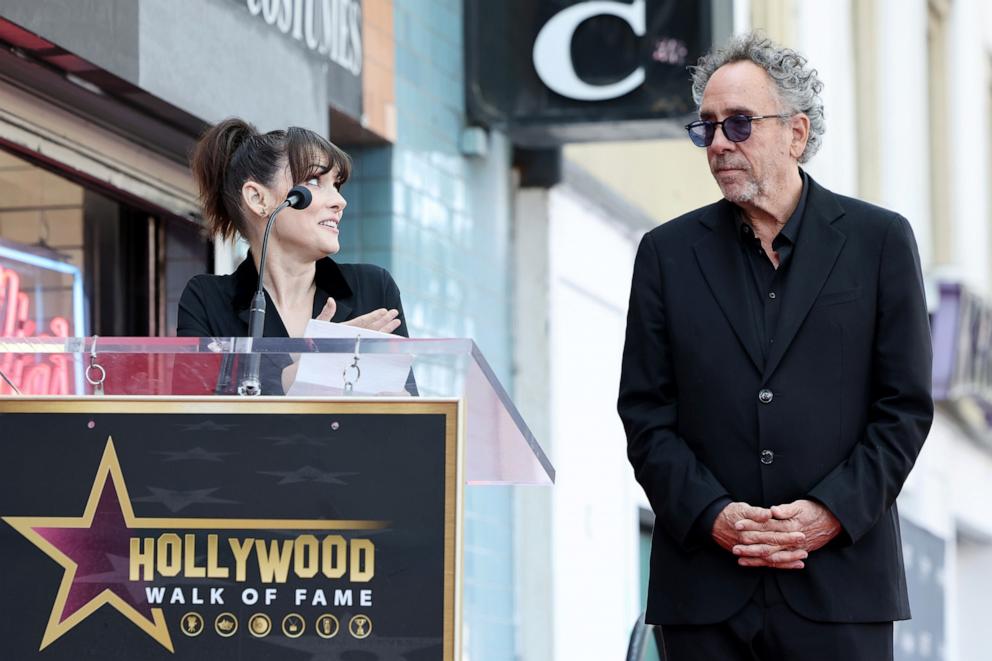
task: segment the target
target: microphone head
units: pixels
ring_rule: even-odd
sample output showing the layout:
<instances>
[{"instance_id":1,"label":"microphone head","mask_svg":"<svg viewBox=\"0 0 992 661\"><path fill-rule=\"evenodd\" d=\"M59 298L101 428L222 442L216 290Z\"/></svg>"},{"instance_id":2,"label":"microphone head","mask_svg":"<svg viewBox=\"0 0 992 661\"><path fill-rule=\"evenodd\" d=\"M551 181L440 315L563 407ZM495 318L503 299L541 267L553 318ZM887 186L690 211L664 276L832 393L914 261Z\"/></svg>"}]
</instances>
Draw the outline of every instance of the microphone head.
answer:
<instances>
[{"instance_id":1,"label":"microphone head","mask_svg":"<svg viewBox=\"0 0 992 661\"><path fill-rule=\"evenodd\" d=\"M312 201L312 193L306 186L298 185L291 189L287 197L287 201L292 208L300 210L308 207Z\"/></svg>"}]
</instances>

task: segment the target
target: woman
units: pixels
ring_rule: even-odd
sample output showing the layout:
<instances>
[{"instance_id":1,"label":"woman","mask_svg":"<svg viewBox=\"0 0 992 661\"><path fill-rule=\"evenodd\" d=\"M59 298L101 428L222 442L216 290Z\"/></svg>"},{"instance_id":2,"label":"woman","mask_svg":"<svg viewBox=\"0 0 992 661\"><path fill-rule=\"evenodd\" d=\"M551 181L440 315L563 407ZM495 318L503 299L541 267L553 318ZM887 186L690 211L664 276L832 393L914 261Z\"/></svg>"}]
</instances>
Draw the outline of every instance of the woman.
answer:
<instances>
[{"instance_id":1,"label":"woman","mask_svg":"<svg viewBox=\"0 0 992 661\"><path fill-rule=\"evenodd\" d=\"M313 131L296 127L262 134L245 121L231 117L208 130L196 144L192 158L192 172L200 194L204 217L213 236L226 239L240 234L250 244L249 254L233 274L223 276L197 275L188 284L179 302L178 329L179 336L223 337L248 336L249 307L257 286L258 262L266 222L270 213L283 202L292 186L302 184L309 188L314 199L304 210L285 208L279 215L269 238L264 287L267 301L264 328L265 337L302 337L308 321L314 318L407 336L398 287L385 269L367 264L338 264L328 256L340 251L339 232L346 201L339 191L350 175L351 163L346 153Z\"/></svg>"}]
</instances>

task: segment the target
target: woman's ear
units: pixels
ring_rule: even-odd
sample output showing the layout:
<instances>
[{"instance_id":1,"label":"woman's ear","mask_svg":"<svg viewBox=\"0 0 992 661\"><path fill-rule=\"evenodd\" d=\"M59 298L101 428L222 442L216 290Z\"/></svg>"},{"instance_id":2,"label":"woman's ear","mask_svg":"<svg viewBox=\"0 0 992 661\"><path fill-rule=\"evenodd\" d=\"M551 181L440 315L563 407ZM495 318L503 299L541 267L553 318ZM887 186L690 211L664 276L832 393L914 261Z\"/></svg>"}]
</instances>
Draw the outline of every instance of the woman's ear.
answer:
<instances>
[{"instance_id":1,"label":"woman's ear","mask_svg":"<svg viewBox=\"0 0 992 661\"><path fill-rule=\"evenodd\" d=\"M269 196L269 192L266 187L253 181L249 180L243 184L241 189L242 201L245 208L254 214L261 217L267 217L270 211Z\"/></svg>"}]
</instances>

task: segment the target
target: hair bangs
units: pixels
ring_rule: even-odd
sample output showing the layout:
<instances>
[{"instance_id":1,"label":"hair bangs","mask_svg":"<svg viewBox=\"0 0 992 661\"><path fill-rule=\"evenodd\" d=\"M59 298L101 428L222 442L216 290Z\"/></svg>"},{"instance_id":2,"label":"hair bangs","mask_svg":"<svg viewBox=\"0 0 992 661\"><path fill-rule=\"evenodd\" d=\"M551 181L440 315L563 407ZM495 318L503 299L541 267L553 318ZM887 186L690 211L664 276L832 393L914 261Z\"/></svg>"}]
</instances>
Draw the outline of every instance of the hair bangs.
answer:
<instances>
[{"instance_id":1,"label":"hair bangs","mask_svg":"<svg viewBox=\"0 0 992 661\"><path fill-rule=\"evenodd\" d=\"M311 130L297 127L292 127L287 130L286 158L294 185L302 183L313 177L318 177L337 168L336 185L340 187L350 178L352 164L348 154L322 136Z\"/></svg>"}]
</instances>

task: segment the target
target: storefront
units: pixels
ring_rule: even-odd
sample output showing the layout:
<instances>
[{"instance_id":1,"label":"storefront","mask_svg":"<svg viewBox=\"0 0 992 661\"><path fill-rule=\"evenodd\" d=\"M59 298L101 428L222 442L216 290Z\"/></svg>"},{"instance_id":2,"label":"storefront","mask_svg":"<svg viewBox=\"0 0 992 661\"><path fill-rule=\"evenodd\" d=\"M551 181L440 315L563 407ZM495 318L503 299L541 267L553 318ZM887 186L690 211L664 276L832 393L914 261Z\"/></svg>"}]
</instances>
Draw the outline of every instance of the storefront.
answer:
<instances>
[{"instance_id":1,"label":"storefront","mask_svg":"<svg viewBox=\"0 0 992 661\"><path fill-rule=\"evenodd\" d=\"M167 335L175 333L177 299L193 274L231 270L243 247L212 244L203 233L187 159L194 140L209 123L237 114L266 130L297 124L315 130L348 147L388 143L394 136L391 21L384 39L380 8L365 14L360 0L272 1L267 0L153 1L10 0L0 12L0 265L8 291L17 282L18 298L0 299L1 335ZM72 295L54 295L49 280Z\"/></svg>"}]
</instances>

